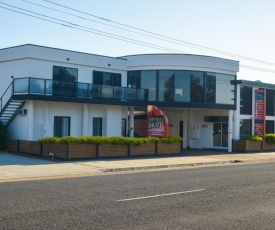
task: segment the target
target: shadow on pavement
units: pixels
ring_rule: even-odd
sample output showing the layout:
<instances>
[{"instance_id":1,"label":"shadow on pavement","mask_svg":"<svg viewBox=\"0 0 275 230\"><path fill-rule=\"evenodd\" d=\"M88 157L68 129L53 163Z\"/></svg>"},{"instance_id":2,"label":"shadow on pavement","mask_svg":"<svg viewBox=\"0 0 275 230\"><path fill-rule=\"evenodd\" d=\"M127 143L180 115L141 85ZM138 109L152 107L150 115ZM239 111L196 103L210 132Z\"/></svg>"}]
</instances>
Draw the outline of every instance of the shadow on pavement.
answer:
<instances>
[{"instance_id":1,"label":"shadow on pavement","mask_svg":"<svg viewBox=\"0 0 275 230\"><path fill-rule=\"evenodd\" d=\"M9 153L4 152L0 152L0 166L15 165L45 165L54 164L57 162L47 160L34 158L30 157L17 155Z\"/></svg>"}]
</instances>

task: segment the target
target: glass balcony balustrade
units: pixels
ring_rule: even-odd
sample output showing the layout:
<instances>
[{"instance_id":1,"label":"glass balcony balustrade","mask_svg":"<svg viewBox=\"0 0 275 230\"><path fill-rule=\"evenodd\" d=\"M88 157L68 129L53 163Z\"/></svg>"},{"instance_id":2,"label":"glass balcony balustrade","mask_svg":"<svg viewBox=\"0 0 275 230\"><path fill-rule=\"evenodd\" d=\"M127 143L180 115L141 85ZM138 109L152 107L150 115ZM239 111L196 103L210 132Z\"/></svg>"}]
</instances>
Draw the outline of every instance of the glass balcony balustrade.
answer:
<instances>
[{"instance_id":1,"label":"glass balcony balustrade","mask_svg":"<svg viewBox=\"0 0 275 230\"><path fill-rule=\"evenodd\" d=\"M130 88L113 86L101 85L97 85L88 83L72 82L68 82L54 81L49 79L27 78L17 78L13 80L13 94L31 94L35 95L58 96L67 97L82 98L105 99L113 100L130 101L148 101L148 89L134 89Z\"/></svg>"}]
</instances>

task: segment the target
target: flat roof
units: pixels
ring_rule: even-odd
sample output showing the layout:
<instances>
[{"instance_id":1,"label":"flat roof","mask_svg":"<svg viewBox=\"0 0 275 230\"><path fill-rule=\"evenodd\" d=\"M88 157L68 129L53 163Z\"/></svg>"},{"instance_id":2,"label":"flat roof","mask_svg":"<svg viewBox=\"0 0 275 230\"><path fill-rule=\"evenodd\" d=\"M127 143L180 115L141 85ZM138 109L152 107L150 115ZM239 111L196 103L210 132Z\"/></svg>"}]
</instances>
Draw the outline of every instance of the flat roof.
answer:
<instances>
[{"instance_id":1,"label":"flat roof","mask_svg":"<svg viewBox=\"0 0 275 230\"><path fill-rule=\"evenodd\" d=\"M275 84L260 82L262 81L257 81L241 80L236 80L234 83L236 84L249 86L254 87L252 86L256 87L260 87L265 88L275 89Z\"/></svg>"}]
</instances>

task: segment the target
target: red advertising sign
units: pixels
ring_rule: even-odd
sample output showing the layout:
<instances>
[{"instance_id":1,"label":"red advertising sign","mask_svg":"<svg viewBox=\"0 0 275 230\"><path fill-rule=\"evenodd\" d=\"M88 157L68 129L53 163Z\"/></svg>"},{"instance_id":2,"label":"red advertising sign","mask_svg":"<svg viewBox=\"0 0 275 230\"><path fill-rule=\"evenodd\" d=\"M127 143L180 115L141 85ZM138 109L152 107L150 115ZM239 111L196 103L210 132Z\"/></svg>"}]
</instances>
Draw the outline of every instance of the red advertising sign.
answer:
<instances>
[{"instance_id":1,"label":"red advertising sign","mask_svg":"<svg viewBox=\"0 0 275 230\"><path fill-rule=\"evenodd\" d=\"M153 105L148 105L147 110L147 136L150 137L168 137L168 119L160 109Z\"/></svg>"},{"instance_id":2,"label":"red advertising sign","mask_svg":"<svg viewBox=\"0 0 275 230\"><path fill-rule=\"evenodd\" d=\"M255 114L254 119L255 123L254 124L254 135L264 137L265 133L265 90L263 89L259 90L255 90Z\"/></svg>"}]
</instances>

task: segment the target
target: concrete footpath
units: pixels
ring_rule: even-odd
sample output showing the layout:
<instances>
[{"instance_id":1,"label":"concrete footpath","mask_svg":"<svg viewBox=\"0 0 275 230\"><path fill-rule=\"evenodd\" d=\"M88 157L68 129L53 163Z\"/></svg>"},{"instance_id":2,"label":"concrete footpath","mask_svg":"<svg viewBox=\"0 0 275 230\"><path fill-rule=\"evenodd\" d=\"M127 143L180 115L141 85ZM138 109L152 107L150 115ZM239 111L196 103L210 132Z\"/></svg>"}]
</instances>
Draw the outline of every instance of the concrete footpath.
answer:
<instances>
[{"instance_id":1,"label":"concrete footpath","mask_svg":"<svg viewBox=\"0 0 275 230\"><path fill-rule=\"evenodd\" d=\"M75 161L66 161L61 162L41 159L11 154L6 152L0 152L0 182L35 179L49 178L70 177L101 174L105 174L108 172L117 172L139 170L157 169L166 168L174 168L204 165L213 165L237 163L251 163L275 161L275 152L255 153L244 153L246 154L198 150L188 150L185 155L179 156L166 156L150 157L128 158L102 159Z\"/></svg>"}]
</instances>

